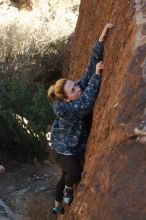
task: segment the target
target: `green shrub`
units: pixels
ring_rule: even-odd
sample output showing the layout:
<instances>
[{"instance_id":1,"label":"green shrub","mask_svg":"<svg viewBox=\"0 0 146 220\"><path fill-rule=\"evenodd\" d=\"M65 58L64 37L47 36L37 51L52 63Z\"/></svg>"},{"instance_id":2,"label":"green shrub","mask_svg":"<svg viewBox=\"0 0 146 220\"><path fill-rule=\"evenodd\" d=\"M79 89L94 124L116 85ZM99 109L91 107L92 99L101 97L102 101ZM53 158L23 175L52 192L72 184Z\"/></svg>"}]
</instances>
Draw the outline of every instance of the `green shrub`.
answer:
<instances>
[{"instance_id":1,"label":"green shrub","mask_svg":"<svg viewBox=\"0 0 146 220\"><path fill-rule=\"evenodd\" d=\"M29 77L25 76L17 77L10 79L10 78L6 80L0 81L0 117L4 120L12 134L14 138L15 142L19 147L19 151L23 154L25 159L31 160L35 158L40 161L44 158L47 142L46 136L47 126L51 123L54 118L54 113L53 115L52 109L48 101L46 92L43 85L41 83L33 82Z\"/></svg>"}]
</instances>

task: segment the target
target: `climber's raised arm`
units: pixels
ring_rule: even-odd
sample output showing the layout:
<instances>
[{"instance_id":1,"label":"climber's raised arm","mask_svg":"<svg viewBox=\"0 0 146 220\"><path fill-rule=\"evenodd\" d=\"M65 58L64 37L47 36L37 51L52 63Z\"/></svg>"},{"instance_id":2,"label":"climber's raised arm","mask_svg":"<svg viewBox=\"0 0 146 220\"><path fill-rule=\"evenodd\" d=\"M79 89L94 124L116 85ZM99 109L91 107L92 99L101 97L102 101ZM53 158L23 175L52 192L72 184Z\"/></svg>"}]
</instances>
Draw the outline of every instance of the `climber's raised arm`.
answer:
<instances>
[{"instance_id":1,"label":"climber's raised arm","mask_svg":"<svg viewBox=\"0 0 146 220\"><path fill-rule=\"evenodd\" d=\"M113 26L113 24L109 23L107 23L104 28L99 38L100 39L96 41L93 47L91 55L88 63L87 68L84 73L82 77L76 82L80 87L82 90L83 92L85 88L86 88L91 77L95 72L96 70L96 64L101 61L103 61L104 45L105 44L103 44L107 37L108 32Z\"/></svg>"},{"instance_id":2,"label":"climber's raised arm","mask_svg":"<svg viewBox=\"0 0 146 220\"><path fill-rule=\"evenodd\" d=\"M100 43L105 41L108 35L108 31L112 28L113 28L114 25L111 23L107 23L104 28L99 38L98 42L100 42Z\"/></svg>"}]
</instances>

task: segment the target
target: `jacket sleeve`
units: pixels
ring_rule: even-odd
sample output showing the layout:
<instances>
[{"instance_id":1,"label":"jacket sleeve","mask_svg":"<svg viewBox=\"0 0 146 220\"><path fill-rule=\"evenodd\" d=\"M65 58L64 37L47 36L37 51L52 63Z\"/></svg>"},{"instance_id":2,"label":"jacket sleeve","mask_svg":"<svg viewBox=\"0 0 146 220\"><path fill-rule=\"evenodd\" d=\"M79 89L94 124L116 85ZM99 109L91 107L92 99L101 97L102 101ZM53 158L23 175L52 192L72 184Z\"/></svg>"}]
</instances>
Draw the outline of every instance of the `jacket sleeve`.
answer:
<instances>
[{"instance_id":1,"label":"jacket sleeve","mask_svg":"<svg viewBox=\"0 0 146 220\"><path fill-rule=\"evenodd\" d=\"M91 56L90 56L87 68L84 73L82 77L76 82L78 84L82 90L83 92L85 88L86 88L91 77L95 72L96 68L96 64L101 61L103 61L104 46L102 42L99 42L97 40L93 47Z\"/></svg>"},{"instance_id":2,"label":"jacket sleeve","mask_svg":"<svg viewBox=\"0 0 146 220\"><path fill-rule=\"evenodd\" d=\"M93 74L88 84L88 85L84 91L81 95L80 98L74 101L68 102L61 102L61 104L59 108L54 108L55 113L57 117L68 118L69 120L71 119L75 120L83 117L92 111L95 101L96 97L99 92L101 80L100 76L96 75L98 74Z\"/></svg>"}]
</instances>

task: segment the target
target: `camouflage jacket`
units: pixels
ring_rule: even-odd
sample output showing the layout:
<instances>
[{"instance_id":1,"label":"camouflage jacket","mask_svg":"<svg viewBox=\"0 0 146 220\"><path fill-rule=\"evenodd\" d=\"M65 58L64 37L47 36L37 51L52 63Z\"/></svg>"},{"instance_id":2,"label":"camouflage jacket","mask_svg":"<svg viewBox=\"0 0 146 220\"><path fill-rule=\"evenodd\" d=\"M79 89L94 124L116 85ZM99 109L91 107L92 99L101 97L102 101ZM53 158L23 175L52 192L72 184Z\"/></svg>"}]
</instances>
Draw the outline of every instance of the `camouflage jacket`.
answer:
<instances>
[{"instance_id":1,"label":"camouflage jacket","mask_svg":"<svg viewBox=\"0 0 146 220\"><path fill-rule=\"evenodd\" d=\"M101 79L100 80L100 76L95 73L96 65L99 61L103 60L103 48L104 50L103 44L97 41L94 46L89 61L88 66L86 70L81 79L76 82L80 87L83 91L79 99L70 102L56 101L52 102L52 106L55 114L56 115L56 119L53 124L51 131L51 147L57 152L61 154L68 155L80 155L85 149L87 141L87 129L85 125L84 117L91 112L94 106L95 100L99 92Z\"/></svg>"}]
</instances>

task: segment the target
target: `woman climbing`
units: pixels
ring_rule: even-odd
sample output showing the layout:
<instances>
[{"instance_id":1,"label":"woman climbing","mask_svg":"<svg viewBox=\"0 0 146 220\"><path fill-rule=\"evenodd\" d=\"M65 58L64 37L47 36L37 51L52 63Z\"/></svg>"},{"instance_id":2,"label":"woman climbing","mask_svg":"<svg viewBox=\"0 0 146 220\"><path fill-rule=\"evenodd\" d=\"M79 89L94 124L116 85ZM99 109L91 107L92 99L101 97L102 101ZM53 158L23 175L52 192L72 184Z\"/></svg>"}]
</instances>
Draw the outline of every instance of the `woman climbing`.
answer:
<instances>
[{"instance_id":1,"label":"woman climbing","mask_svg":"<svg viewBox=\"0 0 146 220\"><path fill-rule=\"evenodd\" d=\"M80 157L84 154L88 137L84 119L86 115L90 113L93 109L96 98L99 92L101 80L101 73L103 69L103 50L104 48L103 43L107 36L108 30L112 28L113 24L109 23L105 25L105 26L99 39L95 44L89 61L88 66L84 74L81 79L75 82L65 79L60 79L52 86L48 90L48 96L51 101L56 118L53 124L51 132L51 146L55 160L62 171L62 176L57 184L56 189L55 204L53 208L53 214L63 214L64 210L62 205L62 201L66 204L70 205L73 200L73 188L74 184L79 182L81 178L82 168Z\"/></svg>"}]
</instances>

